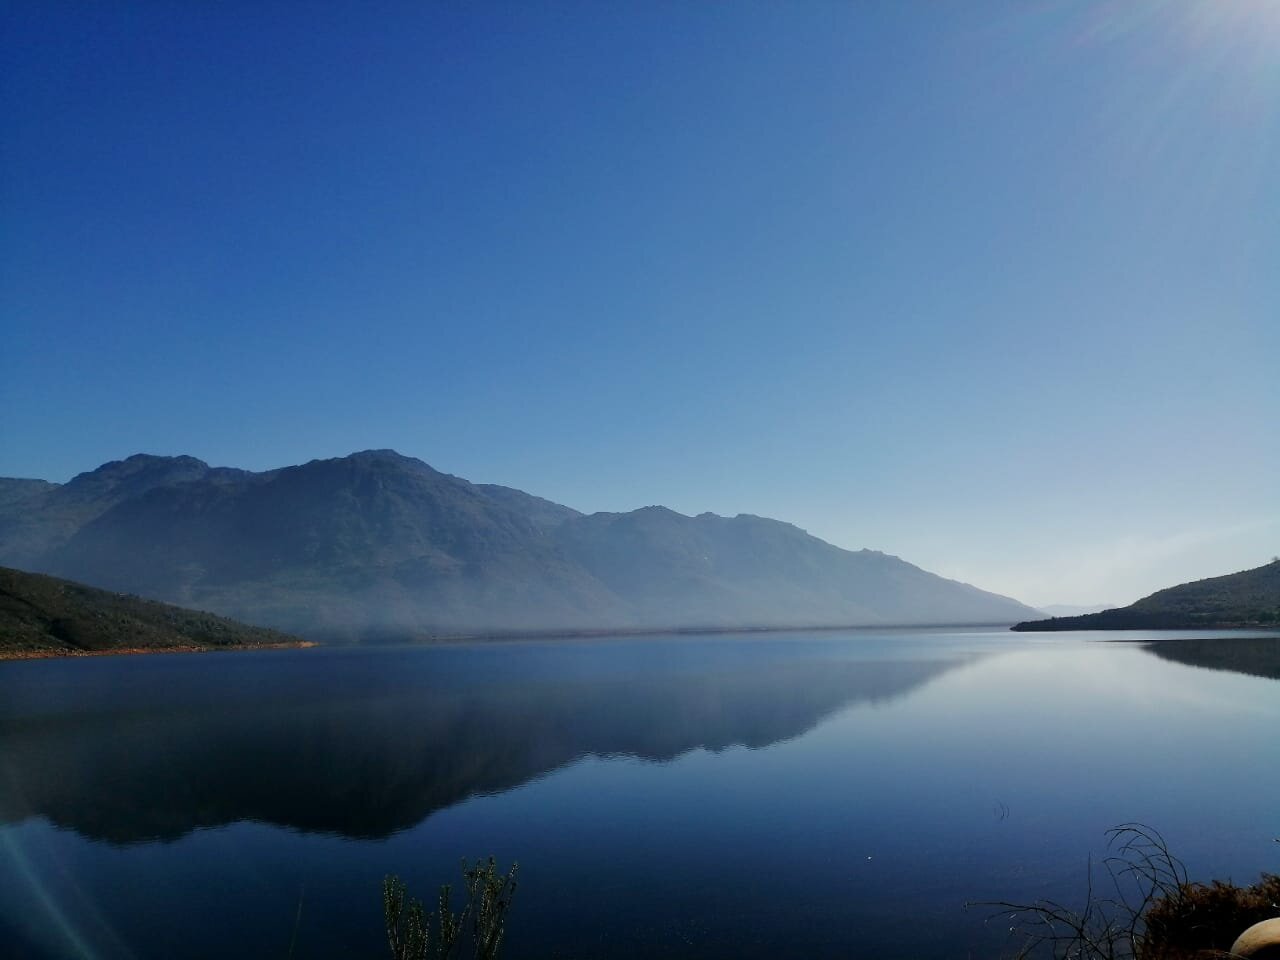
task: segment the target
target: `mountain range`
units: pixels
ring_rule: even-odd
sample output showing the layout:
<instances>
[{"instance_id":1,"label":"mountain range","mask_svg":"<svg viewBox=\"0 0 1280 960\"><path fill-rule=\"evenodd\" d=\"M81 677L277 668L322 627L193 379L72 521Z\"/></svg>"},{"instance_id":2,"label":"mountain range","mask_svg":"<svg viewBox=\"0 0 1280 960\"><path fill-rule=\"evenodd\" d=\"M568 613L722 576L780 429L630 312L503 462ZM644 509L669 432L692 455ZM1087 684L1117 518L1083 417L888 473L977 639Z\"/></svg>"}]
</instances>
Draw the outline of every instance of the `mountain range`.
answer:
<instances>
[{"instance_id":1,"label":"mountain range","mask_svg":"<svg viewBox=\"0 0 1280 960\"><path fill-rule=\"evenodd\" d=\"M684 628L1009 623L1037 613L1016 601L932 574L883 552L837 548L787 523L756 516L682 515L661 506L589 515L512 488L469 482L389 450L375 450L263 472L214 467L194 458L139 455L108 463L62 484L0 478L0 564L203 610L308 636L330 638Z\"/></svg>"},{"instance_id":2,"label":"mountain range","mask_svg":"<svg viewBox=\"0 0 1280 960\"><path fill-rule=\"evenodd\" d=\"M1280 627L1280 558L1263 566L1222 576L1204 579L1160 590L1128 606L1077 616L1062 616L1018 623L1012 629L1020 631L1235 628L1240 627Z\"/></svg>"}]
</instances>

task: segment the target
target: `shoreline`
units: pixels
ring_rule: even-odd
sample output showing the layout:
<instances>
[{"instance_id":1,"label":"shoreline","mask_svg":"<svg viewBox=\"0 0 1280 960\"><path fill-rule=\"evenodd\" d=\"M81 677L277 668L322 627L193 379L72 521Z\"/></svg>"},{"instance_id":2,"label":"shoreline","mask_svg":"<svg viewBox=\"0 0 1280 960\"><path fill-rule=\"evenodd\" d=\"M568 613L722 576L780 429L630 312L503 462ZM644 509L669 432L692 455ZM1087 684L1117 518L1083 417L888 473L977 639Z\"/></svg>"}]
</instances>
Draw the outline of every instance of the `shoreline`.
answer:
<instances>
[{"instance_id":1,"label":"shoreline","mask_svg":"<svg viewBox=\"0 0 1280 960\"><path fill-rule=\"evenodd\" d=\"M1134 638L1101 638L1096 642L1109 643L1130 643L1141 644L1178 643L1230 641L1280 641L1280 633L1260 635L1203 636L1198 634L1193 636ZM1219 633L1224 632L1233 628L1222 628Z\"/></svg>"},{"instance_id":2,"label":"shoreline","mask_svg":"<svg viewBox=\"0 0 1280 960\"><path fill-rule=\"evenodd\" d=\"M121 647L97 650L87 650L74 648L60 649L0 649L0 661L23 661L49 659L85 658L109 656L128 656L175 653L192 654L266 650L311 648L321 645L315 641L300 640L276 643L242 644L219 646L204 646L189 644L164 647Z\"/></svg>"}]
</instances>

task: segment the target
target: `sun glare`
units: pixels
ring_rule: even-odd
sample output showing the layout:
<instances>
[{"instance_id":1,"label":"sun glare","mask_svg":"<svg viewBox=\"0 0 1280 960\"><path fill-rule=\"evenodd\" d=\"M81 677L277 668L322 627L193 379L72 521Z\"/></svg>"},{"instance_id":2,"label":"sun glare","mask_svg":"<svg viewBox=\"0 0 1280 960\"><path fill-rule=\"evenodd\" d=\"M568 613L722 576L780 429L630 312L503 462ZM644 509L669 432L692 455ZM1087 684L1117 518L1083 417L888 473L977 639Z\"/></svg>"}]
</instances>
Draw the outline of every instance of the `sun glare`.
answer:
<instances>
[{"instance_id":1,"label":"sun glare","mask_svg":"<svg viewBox=\"0 0 1280 960\"><path fill-rule=\"evenodd\" d=\"M1213 55L1228 47L1240 53L1268 54L1274 62L1280 51L1280 0L1107 0L1090 9L1090 34L1094 40L1117 39L1133 33L1154 31L1189 47Z\"/></svg>"},{"instance_id":2,"label":"sun glare","mask_svg":"<svg viewBox=\"0 0 1280 960\"><path fill-rule=\"evenodd\" d=\"M1215 71L1225 76L1241 76L1256 79L1271 75L1280 65L1280 0L1195 0L1172 10L1158 9L1153 11L1158 17L1172 12L1168 22L1174 40L1183 55L1207 61Z\"/></svg>"}]
</instances>

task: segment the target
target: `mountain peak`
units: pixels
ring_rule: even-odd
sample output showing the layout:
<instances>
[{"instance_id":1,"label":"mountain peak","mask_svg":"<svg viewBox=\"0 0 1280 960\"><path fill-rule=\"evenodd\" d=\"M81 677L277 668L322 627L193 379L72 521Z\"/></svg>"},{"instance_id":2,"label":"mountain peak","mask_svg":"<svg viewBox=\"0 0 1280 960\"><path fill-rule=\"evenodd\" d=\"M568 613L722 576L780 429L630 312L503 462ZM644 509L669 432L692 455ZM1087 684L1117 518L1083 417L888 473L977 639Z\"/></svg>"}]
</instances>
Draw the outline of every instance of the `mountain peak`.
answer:
<instances>
[{"instance_id":1,"label":"mountain peak","mask_svg":"<svg viewBox=\"0 0 1280 960\"><path fill-rule=\"evenodd\" d=\"M399 462L424 463L421 460L404 455L391 448L375 448L354 452L341 459L362 460L385 460Z\"/></svg>"},{"instance_id":2,"label":"mountain peak","mask_svg":"<svg viewBox=\"0 0 1280 960\"><path fill-rule=\"evenodd\" d=\"M390 448L382 448L357 451L344 456L314 459L295 467L283 468L289 470L360 468L380 470L406 470L417 473L429 473L433 475L445 476L420 459L406 456Z\"/></svg>"},{"instance_id":3,"label":"mountain peak","mask_svg":"<svg viewBox=\"0 0 1280 960\"><path fill-rule=\"evenodd\" d=\"M404 455L393 449L387 448L379 448L353 452L347 456L335 459L340 462L386 466L394 466L440 473L420 459Z\"/></svg>"},{"instance_id":4,"label":"mountain peak","mask_svg":"<svg viewBox=\"0 0 1280 960\"><path fill-rule=\"evenodd\" d=\"M134 473L145 469L157 467L170 467L208 469L208 463L188 455L169 456L144 453L136 453L122 460L109 461L92 470L83 472L72 481L85 477L115 475L126 473Z\"/></svg>"},{"instance_id":5,"label":"mountain peak","mask_svg":"<svg viewBox=\"0 0 1280 960\"><path fill-rule=\"evenodd\" d=\"M142 453L136 453L123 460L109 461L90 471L83 472L72 478L67 487L117 483L141 476L171 477L186 476L193 477L201 475L211 469L207 463L189 455L168 456Z\"/></svg>"}]
</instances>

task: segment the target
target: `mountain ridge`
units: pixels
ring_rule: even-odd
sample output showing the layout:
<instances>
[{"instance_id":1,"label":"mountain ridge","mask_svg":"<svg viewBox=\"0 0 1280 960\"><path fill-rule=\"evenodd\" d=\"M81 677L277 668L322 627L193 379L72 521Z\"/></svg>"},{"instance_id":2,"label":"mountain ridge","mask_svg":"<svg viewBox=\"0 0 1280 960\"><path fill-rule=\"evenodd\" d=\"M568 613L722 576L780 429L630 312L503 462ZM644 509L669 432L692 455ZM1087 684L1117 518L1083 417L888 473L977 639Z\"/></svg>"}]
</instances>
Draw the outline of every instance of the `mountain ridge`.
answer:
<instances>
[{"instance_id":1,"label":"mountain ridge","mask_svg":"<svg viewBox=\"0 0 1280 960\"><path fill-rule=\"evenodd\" d=\"M789 523L748 514L687 516L656 504L628 512L587 514L511 487L473 483L391 450L370 450L257 473L210 465L193 457L136 456L109 463L44 491L0 480L0 562L309 635L347 637L683 628L701 629L1012 622L1035 612L1017 601L934 575L887 553L839 549ZM22 494L14 506L3 506L6 488Z\"/></svg>"}]
</instances>

